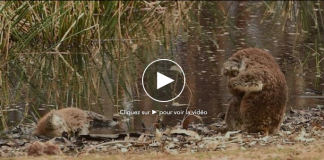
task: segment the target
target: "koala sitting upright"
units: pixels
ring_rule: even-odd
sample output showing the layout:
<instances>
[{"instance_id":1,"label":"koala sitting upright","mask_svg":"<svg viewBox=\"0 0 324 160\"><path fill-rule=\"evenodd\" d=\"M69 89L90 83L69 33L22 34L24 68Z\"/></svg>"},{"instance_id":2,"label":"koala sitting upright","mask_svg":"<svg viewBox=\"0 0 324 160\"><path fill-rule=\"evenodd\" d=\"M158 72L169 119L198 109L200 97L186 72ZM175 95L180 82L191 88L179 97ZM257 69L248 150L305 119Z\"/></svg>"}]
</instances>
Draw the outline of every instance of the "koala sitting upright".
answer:
<instances>
[{"instance_id":1,"label":"koala sitting upright","mask_svg":"<svg viewBox=\"0 0 324 160\"><path fill-rule=\"evenodd\" d=\"M222 70L223 75L227 76L227 86L228 90L233 96L230 100L225 119L227 130L242 130L251 133L255 133L260 132L272 134L277 132L284 117L288 95L288 88L286 84L285 78L278 65L275 61L272 55L260 49L254 48L249 48L247 49L242 49L231 56L224 64Z\"/></svg>"}]
</instances>

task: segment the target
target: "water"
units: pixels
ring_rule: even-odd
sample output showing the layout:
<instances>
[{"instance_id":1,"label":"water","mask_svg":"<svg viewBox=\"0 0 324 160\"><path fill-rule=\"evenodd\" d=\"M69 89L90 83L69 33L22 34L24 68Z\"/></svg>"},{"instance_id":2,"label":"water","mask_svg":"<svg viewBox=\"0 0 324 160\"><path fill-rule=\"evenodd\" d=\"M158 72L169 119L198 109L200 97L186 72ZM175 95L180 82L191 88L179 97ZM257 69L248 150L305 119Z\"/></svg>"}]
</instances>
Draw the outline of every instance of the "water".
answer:
<instances>
[{"instance_id":1,"label":"water","mask_svg":"<svg viewBox=\"0 0 324 160\"><path fill-rule=\"evenodd\" d=\"M192 110L199 109L207 111L207 115L203 116L204 123L212 122L219 113L226 111L226 105L231 95L226 89L226 78L221 75L221 68L223 63L234 53L238 50L249 47L257 47L269 51L274 57L285 75L289 90L289 98L287 109L294 108L296 109L316 107L324 104L324 98L319 97L315 98L309 97L315 93L314 90L320 91L324 91L324 86L323 71L321 71L321 76L317 76L315 56L309 50L306 46L313 48L317 40L315 36L309 33L299 33L301 39L297 41L296 38L295 28L298 24L288 21L284 26L284 31L282 31L282 23L278 20L266 19L262 16L265 10L255 8L264 2L223 2L202 2L193 7L189 13L195 20L186 23L188 27L179 29L181 34L174 38L173 45L172 56L162 56L159 58L171 58L177 62L184 70L188 87L186 87L183 93L174 102L164 103L156 102L152 100L146 95L141 86L141 77L138 77L139 95L134 97L133 110L147 111L156 110L164 110L168 111L185 110L187 106L173 106L172 103L189 104ZM141 128L141 120L147 126L151 125L157 120L157 115L137 115L132 117L131 125L137 130ZM183 115L169 115L160 117L166 125L174 126L183 119ZM95 112L101 113L110 118L115 109L110 101L103 108L106 112L92 106ZM13 111L9 117L9 122L17 122L17 119L22 118L24 114L21 108L19 112ZM216 13L228 10L228 23L224 23L224 17ZM324 63L320 63L319 69L324 69ZM310 55L306 61L305 60L308 54ZM304 66L299 62L305 62ZM106 94L101 97L108 97Z\"/></svg>"},{"instance_id":2,"label":"water","mask_svg":"<svg viewBox=\"0 0 324 160\"><path fill-rule=\"evenodd\" d=\"M200 109L208 112L207 116L203 116L205 124L211 122L221 112L225 112L227 102L231 96L226 89L226 78L221 75L221 68L223 63L234 53L240 49L250 47L257 47L269 51L275 58L286 77L287 84L289 88L289 100L287 105L287 109L293 108L297 109L302 108L309 108L324 104L324 98L302 98L301 95L307 95L315 93L311 90L315 88L320 91L324 91L324 83L323 76L316 78L315 56L311 56L303 67L299 62L304 60L306 47L302 44L312 45L312 36L306 37L300 41L296 41L295 26L292 22L286 23L284 32L281 30L282 26L273 20L269 20L265 19L262 24L264 10L248 9L263 2L252 2L256 4L240 2L221 2L226 8L230 6L229 15L232 26L219 27L221 23L214 14L216 9L209 6L217 6L218 2L207 2L200 5L200 10L193 9L194 15L198 20L188 24L188 29L175 40L177 60L185 72L187 83L193 93L192 98L187 87L180 97L174 101L187 105L191 96L190 108L194 109ZM147 97L142 90L140 100L134 103L135 107L134 110L148 110L152 109L169 110L183 110L187 107L177 107L170 105L173 103L157 103ZM173 126L178 122L183 119L183 115L169 115L163 117L164 121L167 125ZM143 119L146 125L150 125L156 120L156 115L135 116L135 126L139 126L139 119ZM319 67L324 69L324 62Z\"/></svg>"}]
</instances>

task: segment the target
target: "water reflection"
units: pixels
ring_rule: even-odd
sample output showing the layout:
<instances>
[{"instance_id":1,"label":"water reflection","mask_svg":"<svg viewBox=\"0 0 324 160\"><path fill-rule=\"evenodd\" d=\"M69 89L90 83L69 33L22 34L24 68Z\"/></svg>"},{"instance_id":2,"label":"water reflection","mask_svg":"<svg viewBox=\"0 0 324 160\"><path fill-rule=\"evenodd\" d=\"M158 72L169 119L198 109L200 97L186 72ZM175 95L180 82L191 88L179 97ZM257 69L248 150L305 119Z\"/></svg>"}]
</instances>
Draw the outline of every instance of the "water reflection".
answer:
<instances>
[{"instance_id":1,"label":"water reflection","mask_svg":"<svg viewBox=\"0 0 324 160\"><path fill-rule=\"evenodd\" d=\"M187 83L193 93L192 97L187 87L176 101L180 103L188 103L191 97L190 109L201 109L207 111L208 115L204 117L204 121L208 123L221 112L226 112L226 103L231 96L226 89L226 79L220 75L220 69L225 60L236 51L240 49L253 46L267 50L275 57L286 77L289 89L289 100L287 108L300 108L315 107L320 104L324 104L324 99L306 98L300 98L299 96L305 94L305 89L313 89L324 90L324 81L322 77L318 78L318 86L315 85L316 72L315 57L311 57L303 66L301 63L307 55L305 54L307 49L303 44L308 42L311 36L304 36L301 41L296 41L295 24L289 21L285 23L284 29L286 30L282 31L282 25L274 20L267 19L263 19L264 9L253 9L262 2L251 3L245 2L206 2L198 3L192 10L193 15L197 20L189 23L187 32L177 40L176 46L178 47L176 51L178 58L177 62L182 66L186 74ZM148 110L154 106L161 110L172 110L185 109L185 107L175 107L168 103L157 103L143 95L140 101L135 103L135 110ZM223 8L229 8L227 17L233 26L228 26L220 27L223 19L219 17L215 16L215 11L227 11ZM165 122L169 125L174 126L183 116L173 116L164 116ZM154 121L156 116L149 115L137 118L145 120L146 125L151 125ZM324 68L323 62L320 67Z\"/></svg>"}]
</instances>

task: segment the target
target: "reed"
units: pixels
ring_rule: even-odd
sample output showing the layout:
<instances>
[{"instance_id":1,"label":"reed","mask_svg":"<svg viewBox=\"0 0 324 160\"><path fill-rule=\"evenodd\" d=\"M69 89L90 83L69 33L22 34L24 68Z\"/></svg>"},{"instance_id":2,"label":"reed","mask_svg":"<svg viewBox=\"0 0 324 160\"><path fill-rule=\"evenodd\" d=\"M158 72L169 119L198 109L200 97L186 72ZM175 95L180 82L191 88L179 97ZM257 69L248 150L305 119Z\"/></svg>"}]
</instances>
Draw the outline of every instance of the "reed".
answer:
<instances>
[{"instance_id":1,"label":"reed","mask_svg":"<svg viewBox=\"0 0 324 160\"><path fill-rule=\"evenodd\" d=\"M324 2L320 1L270 1L265 3L267 6L267 12L266 16L272 15L273 17L278 19L284 22L282 25L284 30L285 22L292 21L296 24L296 28L295 32L299 34L296 35L303 35L302 32L307 34L303 36L296 36L296 43L299 37L303 37L302 39L306 41L310 39L315 44L311 46L304 44L306 50L305 57L306 57L303 64L305 64L305 61L312 63L315 62L316 72L314 75L315 77L314 89L318 89L319 85L319 78L321 77L322 69L321 71L322 62L324 58L323 45L324 39L323 35L324 27L324 20L323 16L324 10L323 11L324 6ZM310 58L310 54L315 58Z\"/></svg>"},{"instance_id":2,"label":"reed","mask_svg":"<svg viewBox=\"0 0 324 160\"><path fill-rule=\"evenodd\" d=\"M190 3L186 2L159 2L133 1L13 1L2 2L0 4L0 53L0 103L2 128L7 128L7 107L12 104L21 104L35 111L41 106L46 106L50 108L57 108L63 106L74 106L83 108L100 107L108 105L107 101L111 101L113 105L119 106L126 101L132 101L136 94L137 78L141 76L141 70L152 60L157 58L158 54L154 52L159 47L168 48L170 40L168 36L162 35L181 24L170 24L176 20L166 15L178 12L180 16ZM162 46L156 42L161 42Z\"/></svg>"}]
</instances>

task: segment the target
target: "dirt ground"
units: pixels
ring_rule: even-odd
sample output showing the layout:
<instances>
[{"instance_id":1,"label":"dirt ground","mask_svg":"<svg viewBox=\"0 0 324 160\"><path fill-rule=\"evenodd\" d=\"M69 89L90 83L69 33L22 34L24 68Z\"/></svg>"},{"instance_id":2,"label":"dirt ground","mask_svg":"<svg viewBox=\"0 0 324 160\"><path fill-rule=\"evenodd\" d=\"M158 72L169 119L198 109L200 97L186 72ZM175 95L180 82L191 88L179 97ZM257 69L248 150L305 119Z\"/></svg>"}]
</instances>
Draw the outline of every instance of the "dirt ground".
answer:
<instances>
[{"instance_id":1,"label":"dirt ground","mask_svg":"<svg viewBox=\"0 0 324 160\"><path fill-rule=\"evenodd\" d=\"M81 154L77 156L68 156L64 155L46 156L48 155L38 157L28 156L18 157L2 158L0 159L14 160L18 160L22 159L27 160L55 160L53 159L62 160L60 159L68 160L73 159L84 160L97 159L118 160L122 160L126 159L131 160L156 159L164 160L180 160L184 159L189 160L215 159L224 160L238 159L242 160L251 159L259 159L292 160L317 160L324 159L324 142L313 142L309 144L298 144L287 146L275 146L259 147L245 150L239 149L233 150L200 152L198 153L185 153L181 154L173 155L157 152L138 154L129 154L131 153L120 154L122 153L111 155L98 152L85 155Z\"/></svg>"},{"instance_id":2,"label":"dirt ground","mask_svg":"<svg viewBox=\"0 0 324 160\"><path fill-rule=\"evenodd\" d=\"M8 133L9 139L0 141L0 159L21 160L19 159L33 160L44 159L48 160L61 159L67 160L72 159L84 160L97 159L119 160L170 159L179 160L184 159L188 160L205 159L276 159L293 160L297 159L304 160L311 160L324 159L324 109L311 109L307 110L289 110L279 132L273 135L261 134L250 134L240 131L229 131L224 134L214 130L217 126L221 125L221 121L214 124L207 125L203 124L191 124L189 127L184 125L163 130L155 129L155 132L136 135L131 136L131 134L119 140L93 140L81 138L62 141L62 138L54 138L45 142L44 139L39 139L29 140L30 136L27 135L27 139L23 138L24 132L17 132ZM36 157L27 155L43 155ZM45 155L54 153L54 156ZM41 151L41 154L35 154Z\"/></svg>"}]
</instances>

